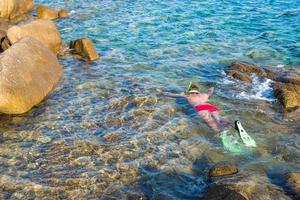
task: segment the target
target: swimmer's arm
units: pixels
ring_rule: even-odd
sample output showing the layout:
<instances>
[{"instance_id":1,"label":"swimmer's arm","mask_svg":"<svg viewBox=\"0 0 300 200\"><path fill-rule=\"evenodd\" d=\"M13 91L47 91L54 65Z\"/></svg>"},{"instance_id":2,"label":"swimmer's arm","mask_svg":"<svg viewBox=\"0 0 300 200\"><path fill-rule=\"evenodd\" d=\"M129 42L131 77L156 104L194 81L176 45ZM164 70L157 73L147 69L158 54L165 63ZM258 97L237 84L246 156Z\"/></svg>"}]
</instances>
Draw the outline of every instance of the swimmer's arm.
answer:
<instances>
[{"instance_id":1,"label":"swimmer's arm","mask_svg":"<svg viewBox=\"0 0 300 200\"><path fill-rule=\"evenodd\" d=\"M181 97L185 98L187 96L183 93L178 94L166 92L162 92L163 95L170 97L178 98Z\"/></svg>"},{"instance_id":2,"label":"swimmer's arm","mask_svg":"<svg viewBox=\"0 0 300 200\"><path fill-rule=\"evenodd\" d=\"M208 89L208 96L211 97L213 95L214 91L214 87L212 87Z\"/></svg>"}]
</instances>

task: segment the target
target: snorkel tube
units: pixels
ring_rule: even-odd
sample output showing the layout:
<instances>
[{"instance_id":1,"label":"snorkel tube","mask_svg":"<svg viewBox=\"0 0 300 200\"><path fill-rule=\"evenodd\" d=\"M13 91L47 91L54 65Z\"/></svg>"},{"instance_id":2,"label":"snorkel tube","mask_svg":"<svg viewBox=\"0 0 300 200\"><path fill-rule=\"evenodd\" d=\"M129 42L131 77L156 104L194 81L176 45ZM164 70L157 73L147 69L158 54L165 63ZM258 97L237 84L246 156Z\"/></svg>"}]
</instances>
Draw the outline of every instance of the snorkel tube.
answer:
<instances>
[{"instance_id":1,"label":"snorkel tube","mask_svg":"<svg viewBox=\"0 0 300 200\"><path fill-rule=\"evenodd\" d=\"M185 91L185 94L188 94L191 88L192 84L192 83L191 81Z\"/></svg>"}]
</instances>

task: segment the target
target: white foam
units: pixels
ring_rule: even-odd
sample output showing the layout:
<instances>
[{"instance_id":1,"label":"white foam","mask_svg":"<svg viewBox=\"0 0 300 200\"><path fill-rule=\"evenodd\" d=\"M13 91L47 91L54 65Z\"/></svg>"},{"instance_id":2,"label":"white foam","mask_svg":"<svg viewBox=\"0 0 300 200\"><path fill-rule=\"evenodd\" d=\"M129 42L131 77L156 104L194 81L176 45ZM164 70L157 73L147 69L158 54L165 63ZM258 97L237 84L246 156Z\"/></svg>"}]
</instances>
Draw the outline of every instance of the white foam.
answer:
<instances>
[{"instance_id":1,"label":"white foam","mask_svg":"<svg viewBox=\"0 0 300 200\"><path fill-rule=\"evenodd\" d=\"M236 96L239 98L246 99L252 99L268 101L274 101L275 99L273 95L273 90L271 86L271 85L273 81L269 79L259 79L258 77L254 76L252 76L253 83L248 87L250 88L246 88L245 87L246 91L242 92Z\"/></svg>"},{"instance_id":2,"label":"white foam","mask_svg":"<svg viewBox=\"0 0 300 200\"><path fill-rule=\"evenodd\" d=\"M282 64L275 66L278 68L284 68L286 66Z\"/></svg>"}]
</instances>

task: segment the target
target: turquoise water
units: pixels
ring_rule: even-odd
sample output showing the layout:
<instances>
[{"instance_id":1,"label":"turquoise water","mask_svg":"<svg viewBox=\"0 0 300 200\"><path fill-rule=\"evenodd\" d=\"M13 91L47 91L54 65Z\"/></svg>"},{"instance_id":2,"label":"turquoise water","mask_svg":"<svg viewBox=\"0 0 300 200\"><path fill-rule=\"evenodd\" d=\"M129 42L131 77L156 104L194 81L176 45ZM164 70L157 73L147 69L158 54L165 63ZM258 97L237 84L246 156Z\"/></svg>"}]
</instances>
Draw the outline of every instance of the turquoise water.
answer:
<instances>
[{"instance_id":1,"label":"turquoise water","mask_svg":"<svg viewBox=\"0 0 300 200\"><path fill-rule=\"evenodd\" d=\"M207 174L210 167L220 161L230 161L237 164L242 174L252 183L257 186L253 199L289 199L292 195L283 178L286 172L300 170L300 137L299 116L287 115L281 112L270 87L271 81L254 78L254 85L248 85L225 77L224 69L233 61L240 60L253 62L264 65L280 67L285 66L296 68L300 66L300 1L294 1L193 1L179 0L165 1L84 1L74 0L56 1L40 0L34 2L71 10L70 18L56 21L65 42L82 37L88 37L92 39L101 57L99 61L92 63L87 63L71 58L63 58L59 61L64 65L65 75L58 87L51 96L27 114L16 116L1 116L0 129L2 135L0 146L0 192L4 198L10 199L50 198L131 199L140 195L152 199L199 199L208 185ZM214 86L216 90L212 102L222 110L222 115L229 120L240 119L249 133L254 137L258 145L257 150L249 149L240 155L232 154L224 150L208 128L198 117L185 100L164 97L158 94L157 89L176 92L182 92L190 81L197 83L205 90L210 86Z\"/></svg>"}]
</instances>

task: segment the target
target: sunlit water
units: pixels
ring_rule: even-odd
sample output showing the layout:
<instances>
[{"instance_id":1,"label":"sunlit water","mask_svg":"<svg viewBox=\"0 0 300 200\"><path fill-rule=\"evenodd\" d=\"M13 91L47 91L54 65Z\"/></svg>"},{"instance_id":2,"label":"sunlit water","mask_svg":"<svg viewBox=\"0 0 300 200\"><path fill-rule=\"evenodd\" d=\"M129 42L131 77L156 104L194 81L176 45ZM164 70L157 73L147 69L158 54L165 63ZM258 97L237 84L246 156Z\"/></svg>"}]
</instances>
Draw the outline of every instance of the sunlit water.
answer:
<instances>
[{"instance_id":1,"label":"sunlit water","mask_svg":"<svg viewBox=\"0 0 300 200\"><path fill-rule=\"evenodd\" d=\"M1 199L59 198L90 199L133 199L142 196L149 199L199 199L209 184L207 174L210 167L220 161L229 161L237 164L241 173L249 177L249 183L260 186L257 196L263 199L284 199L293 198L284 178L287 172L300 170L300 135L299 116L292 116L282 113L270 87L271 81L254 77L254 84L250 85L225 77L224 69L234 60L243 60L271 66L288 66L296 68L300 65L300 2L291 0L279 1L226 1L216 0L200 1L176 0L168 1L96 0L92 1L72 0L36 0L36 2L72 11L70 18L56 21L65 42L82 37L91 37L102 58L94 63L87 63L71 58L64 58L60 60L64 67L64 78L51 96L27 114L16 116L1 116L0 129L0 187ZM211 102L220 108L224 117L232 121L240 119L244 126L257 142L258 146L255 150L249 149L239 155L228 153L185 100L168 98L158 94L157 89L181 93L190 81L201 85L204 91L210 86L214 86L216 90Z\"/></svg>"}]
</instances>

